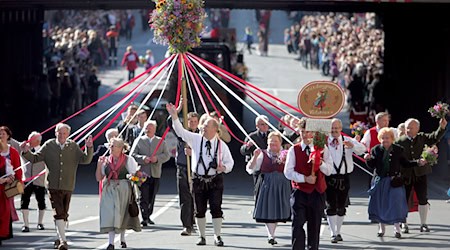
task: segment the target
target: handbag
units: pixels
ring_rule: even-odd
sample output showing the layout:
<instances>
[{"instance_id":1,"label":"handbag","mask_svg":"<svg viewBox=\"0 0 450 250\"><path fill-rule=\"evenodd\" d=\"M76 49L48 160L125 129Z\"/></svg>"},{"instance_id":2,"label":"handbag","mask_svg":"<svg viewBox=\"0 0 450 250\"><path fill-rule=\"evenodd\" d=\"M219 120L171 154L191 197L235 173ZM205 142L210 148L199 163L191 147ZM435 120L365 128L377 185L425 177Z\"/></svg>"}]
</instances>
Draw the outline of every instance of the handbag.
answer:
<instances>
[{"instance_id":1,"label":"handbag","mask_svg":"<svg viewBox=\"0 0 450 250\"><path fill-rule=\"evenodd\" d=\"M129 201L128 210L128 214L129 212L130 217L137 217L139 214L139 209L136 201L135 192L133 184L132 183L131 197Z\"/></svg>"},{"instance_id":2,"label":"handbag","mask_svg":"<svg viewBox=\"0 0 450 250\"><path fill-rule=\"evenodd\" d=\"M14 180L13 182L6 184L5 185L5 193L8 198L10 198L20 194L23 194L24 192L24 185L21 181L17 180Z\"/></svg>"}]
</instances>

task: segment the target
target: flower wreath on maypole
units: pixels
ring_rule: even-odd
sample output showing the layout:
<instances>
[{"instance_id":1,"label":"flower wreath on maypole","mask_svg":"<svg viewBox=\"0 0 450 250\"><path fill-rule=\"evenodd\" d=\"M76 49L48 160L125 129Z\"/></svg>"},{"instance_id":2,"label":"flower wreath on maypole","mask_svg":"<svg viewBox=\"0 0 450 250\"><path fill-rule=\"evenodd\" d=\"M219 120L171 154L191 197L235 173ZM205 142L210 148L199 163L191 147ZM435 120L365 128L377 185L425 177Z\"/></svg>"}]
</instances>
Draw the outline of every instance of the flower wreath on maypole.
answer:
<instances>
[{"instance_id":1,"label":"flower wreath on maypole","mask_svg":"<svg viewBox=\"0 0 450 250\"><path fill-rule=\"evenodd\" d=\"M152 0L155 4L155 8L150 15L149 25L154 31L154 36L153 41L158 44L168 45L171 53L186 53L191 49L199 46L201 41L200 38L200 34L203 30L203 22L206 17L205 11L203 7L205 3L201 0Z\"/></svg>"}]
</instances>

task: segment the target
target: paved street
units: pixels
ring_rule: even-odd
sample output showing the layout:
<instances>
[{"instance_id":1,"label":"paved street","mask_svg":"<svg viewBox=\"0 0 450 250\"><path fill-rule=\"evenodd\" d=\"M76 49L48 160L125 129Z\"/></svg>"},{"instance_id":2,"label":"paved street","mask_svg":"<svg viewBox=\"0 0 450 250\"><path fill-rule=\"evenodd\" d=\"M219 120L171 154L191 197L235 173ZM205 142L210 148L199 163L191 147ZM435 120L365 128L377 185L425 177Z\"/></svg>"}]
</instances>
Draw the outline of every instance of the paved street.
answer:
<instances>
[{"instance_id":1,"label":"paved street","mask_svg":"<svg viewBox=\"0 0 450 250\"><path fill-rule=\"evenodd\" d=\"M402 239L395 239L392 226L388 226L384 238L376 237L377 225L369 222L367 212L368 197L367 192L368 175L356 169L352 177L351 201L342 230L344 241L337 244L330 243L329 231L325 223L322 223L320 249L448 249L450 245L450 204L446 203L446 192L449 183L448 169L435 169L429 180L430 185L429 190L431 209L429 216L430 233L419 233L419 218L418 213L409 214L410 234L404 234ZM223 205L225 219L222 234L227 249L290 249L290 223L280 224L277 230L278 245L273 246L267 245L266 232L263 224L256 223L252 218L253 201L252 178L246 173L243 158L236 152L240 145L235 140L229 144L236 162L233 172L225 176L225 193ZM326 79L317 72L303 69L293 55L289 55L282 43L283 29L291 24L283 11L277 11L272 14L271 44L269 48L269 57L245 54L245 62L250 69L250 81L263 89L295 106L299 89L309 81ZM207 234L207 246L197 247L195 243L197 236L180 236L181 227L176 188L175 167L166 167L163 171L160 190L155 206L155 212L152 217L156 224L145 228L140 233L128 232L127 241L129 249L214 249L212 224L208 223ZM79 166L76 189L72 198L68 234L70 249L105 249L107 245L107 234L99 234L99 208L98 185L94 178L95 167ZM13 223L14 239L3 242L3 249L50 249L56 234L51 215L52 211L48 208L44 223L48 230L38 232L35 228L37 220L37 206L34 199L29 207L33 208L30 214L31 233L20 233L22 222ZM137 27L131 44L141 56L150 47L154 52L156 61L162 60L165 52L164 47L147 42L152 38L149 30L145 34ZM102 83L100 97L127 81L127 71L117 68L101 70L100 76ZM136 84L131 85L70 122L73 127L77 128L89 121L117 101ZM244 10L232 11L230 26L237 28L239 38L246 26L252 26L256 34L256 24L254 18L254 11ZM254 129L254 115L245 110L243 124L249 132ZM348 113L344 112L339 115L344 121L344 127L348 127ZM128 44L121 42L120 56ZM256 110L261 110L254 102L248 101ZM20 199L16 197L16 207L20 207ZM120 240L116 237L116 248ZM143 71L141 67L137 74ZM207 220L211 221L208 213Z\"/></svg>"}]
</instances>

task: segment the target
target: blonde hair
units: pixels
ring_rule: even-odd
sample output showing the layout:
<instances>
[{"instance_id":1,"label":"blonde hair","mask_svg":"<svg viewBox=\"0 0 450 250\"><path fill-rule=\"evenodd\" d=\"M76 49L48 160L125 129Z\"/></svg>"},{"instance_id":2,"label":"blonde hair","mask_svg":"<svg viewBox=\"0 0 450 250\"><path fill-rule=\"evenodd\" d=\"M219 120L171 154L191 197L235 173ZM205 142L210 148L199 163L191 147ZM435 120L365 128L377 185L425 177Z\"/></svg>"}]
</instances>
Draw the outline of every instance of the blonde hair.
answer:
<instances>
[{"instance_id":1,"label":"blonde hair","mask_svg":"<svg viewBox=\"0 0 450 250\"><path fill-rule=\"evenodd\" d=\"M273 137L278 137L281 143L283 142L282 136L281 133L280 133L276 131L273 131L269 133L267 137L269 139L271 139Z\"/></svg>"},{"instance_id":2,"label":"blonde hair","mask_svg":"<svg viewBox=\"0 0 450 250\"><path fill-rule=\"evenodd\" d=\"M393 131L393 129L386 127L384 128L383 128L378 132L378 136L377 137L380 142L381 140L381 138L386 134L390 136L393 140L395 139L395 135Z\"/></svg>"},{"instance_id":3,"label":"blonde hair","mask_svg":"<svg viewBox=\"0 0 450 250\"><path fill-rule=\"evenodd\" d=\"M129 146L128 143L126 143L122 138L116 137L114 137L110 139L110 144L113 145L114 145L115 142L116 144L116 145L121 147L123 148L123 152L125 152L129 150Z\"/></svg>"}]
</instances>

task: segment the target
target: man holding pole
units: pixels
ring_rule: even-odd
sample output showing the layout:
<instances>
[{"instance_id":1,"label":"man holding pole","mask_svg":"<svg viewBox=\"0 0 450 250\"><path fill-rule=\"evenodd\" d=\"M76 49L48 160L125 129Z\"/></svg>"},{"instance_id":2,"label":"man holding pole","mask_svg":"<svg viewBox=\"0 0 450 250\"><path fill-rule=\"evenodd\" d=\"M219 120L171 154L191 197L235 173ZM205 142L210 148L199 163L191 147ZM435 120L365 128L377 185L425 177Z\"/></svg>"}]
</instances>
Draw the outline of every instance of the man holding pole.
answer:
<instances>
[{"instance_id":1,"label":"man holding pole","mask_svg":"<svg viewBox=\"0 0 450 250\"><path fill-rule=\"evenodd\" d=\"M216 120L211 117L207 119L203 125L203 135L191 132L183 128L181 123L178 118L178 109L171 103L166 105L166 109L171 116L173 121L173 128L177 135L181 137L192 149L192 158L193 186L194 198L196 209L196 221L200 236L197 245L206 245L205 232L206 234L206 220L205 216L208 202L209 202L214 230L215 246L224 246L221 236L221 232L223 212L221 207L222 205L223 187L223 173L230 173L235 163L228 147L225 142L221 141L218 135L219 125Z\"/></svg>"},{"instance_id":2,"label":"man holding pole","mask_svg":"<svg viewBox=\"0 0 450 250\"><path fill-rule=\"evenodd\" d=\"M177 186L179 197L179 204L181 211L180 218L183 225L183 229L181 233L182 236L190 236L194 229L193 227L194 223L194 206L193 197L190 188L189 178L188 171L188 160L190 163L191 150L189 146L180 138L178 138L177 153L175 160L176 160L177 170ZM199 123L199 114L193 112L187 113L187 122L189 131L195 133L199 133L198 125Z\"/></svg>"}]
</instances>

